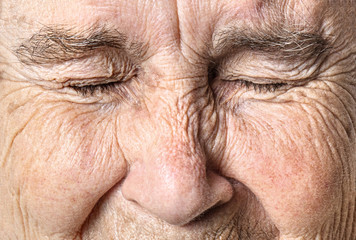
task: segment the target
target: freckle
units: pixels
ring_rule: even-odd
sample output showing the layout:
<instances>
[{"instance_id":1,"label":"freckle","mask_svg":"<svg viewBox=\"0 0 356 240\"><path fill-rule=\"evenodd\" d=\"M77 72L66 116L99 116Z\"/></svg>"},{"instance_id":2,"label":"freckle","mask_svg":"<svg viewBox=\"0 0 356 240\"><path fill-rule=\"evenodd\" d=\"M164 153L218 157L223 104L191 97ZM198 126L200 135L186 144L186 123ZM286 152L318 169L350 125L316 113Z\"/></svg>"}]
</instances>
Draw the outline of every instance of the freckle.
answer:
<instances>
[{"instance_id":1,"label":"freckle","mask_svg":"<svg viewBox=\"0 0 356 240\"><path fill-rule=\"evenodd\" d=\"M18 105L13 103L10 103L7 108L7 113L10 114L18 108Z\"/></svg>"}]
</instances>

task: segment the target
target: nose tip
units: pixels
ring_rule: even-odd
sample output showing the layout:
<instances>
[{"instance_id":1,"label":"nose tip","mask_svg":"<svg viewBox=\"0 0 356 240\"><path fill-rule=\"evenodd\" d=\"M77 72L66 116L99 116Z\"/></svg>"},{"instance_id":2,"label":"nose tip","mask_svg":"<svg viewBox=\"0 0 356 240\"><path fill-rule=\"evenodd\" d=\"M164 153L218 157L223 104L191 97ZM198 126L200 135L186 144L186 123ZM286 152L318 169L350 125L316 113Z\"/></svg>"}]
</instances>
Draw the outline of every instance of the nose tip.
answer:
<instances>
[{"instance_id":1,"label":"nose tip","mask_svg":"<svg viewBox=\"0 0 356 240\"><path fill-rule=\"evenodd\" d=\"M136 166L128 175L123 184L122 189L123 196L128 200L135 202L157 217L171 224L178 225L183 225L188 223L201 214L214 206L222 204L229 201L232 197L233 193L233 188L229 181L225 178L209 170L204 174L199 174L185 170L180 171L176 169L169 171L155 171L153 167Z\"/></svg>"}]
</instances>

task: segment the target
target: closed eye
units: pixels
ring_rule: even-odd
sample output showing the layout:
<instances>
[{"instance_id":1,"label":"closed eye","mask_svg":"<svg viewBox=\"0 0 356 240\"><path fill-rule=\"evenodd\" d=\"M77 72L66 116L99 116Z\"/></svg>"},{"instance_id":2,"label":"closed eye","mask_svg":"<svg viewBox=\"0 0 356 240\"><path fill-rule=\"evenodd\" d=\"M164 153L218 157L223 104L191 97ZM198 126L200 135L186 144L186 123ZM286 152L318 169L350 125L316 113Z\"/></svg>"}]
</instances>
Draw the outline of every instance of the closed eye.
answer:
<instances>
[{"instance_id":1,"label":"closed eye","mask_svg":"<svg viewBox=\"0 0 356 240\"><path fill-rule=\"evenodd\" d=\"M85 97L97 96L101 94L118 93L121 95L123 91L127 88L127 83L131 80L137 77L137 69L132 69L126 73L121 73L115 74L108 79L108 78L83 79L79 80L72 80L69 87L73 89L78 93Z\"/></svg>"},{"instance_id":2,"label":"closed eye","mask_svg":"<svg viewBox=\"0 0 356 240\"><path fill-rule=\"evenodd\" d=\"M90 98L99 99L103 101L103 103L120 103L124 102L129 103L137 102L137 97L138 99L137 93L139 90L138 85L136 81L136 77L135 79L131 79L127 81L116 81L100 83L94 83L86 85L78 86L70 86L70 88L76 91L78 95L84 98Z\"/></svg>"},{"instance_id":3,"label":"closed eye","mask_svg":"<svg viewBox=\"0 0 356 240\"><path fill-rule=\"evenodd\" d=\"M87 97L88 96L93 96L97 94L101 94L111 92L116 89L117 89L118 85L122 83L119 82L108 82L110 83L105 83L89 85L81 86L71 86L71 88L75 90L75 91L83 96Z\"/></svg>"},{"instance_id":4,"label":"closed eye","mask_svg":"<svg viewBox=\"0 0 356 240\"><path fill-rule=\"evenodd\" d=\"M287 83L253 83L255 82L239 79L233 81L235 82L235 83L249 90L252 89L256 92L261 93L275 92L277 90L288 85Z\"/></svg>"},{"instance_id":5,"label":"closed eye","mask_svg":"<svg viewBox=\"0 0 356 240\"><path fill-rule=\"evenodd\" d=\"M280 89L289 85L290 84L283 82L279 81L271 81L267 82L262 80L255 81L257 80L247 80L247 79L231 75L229 75L225 77L219 77L218 69L214 66L208 68L208 78L210 82L212 82L219 78L219 80L223 82L228 84L231 88L231 84L232 84L239 88L244 88L248 90L252 89L256 92L261 93L275 92L276 90Z\"/></svg>"}]
</instances>

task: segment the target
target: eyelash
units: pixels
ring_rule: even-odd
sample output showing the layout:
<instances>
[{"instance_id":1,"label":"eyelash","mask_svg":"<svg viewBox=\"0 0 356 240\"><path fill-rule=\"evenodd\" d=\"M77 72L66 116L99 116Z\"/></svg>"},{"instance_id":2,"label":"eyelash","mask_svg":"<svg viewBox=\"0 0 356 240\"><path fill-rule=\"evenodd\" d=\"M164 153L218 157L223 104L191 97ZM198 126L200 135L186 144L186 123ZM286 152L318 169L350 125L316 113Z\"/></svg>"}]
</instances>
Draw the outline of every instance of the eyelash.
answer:
<instances>
[{"instance_id":1,"label":"eyelash","mask_svg":"<svg viewBox=\"0 0 356 240\"><path fill-rule=\"evenodd\" d=\"M123 82L109 82L111 83L106 83L94 85L80 86L71 86L71 88L75 90L78 93L85 97L89 96L93 96L98 93L101 94L119 90L118 87L119 84L123 84ZM240 85L239 86L239 87L243 87L247 89L252 89L256 92L261 93L265 93L274 92L279 89L287 85L286 83L281 83L265 84L255 83L250 81L239 79L235 79L237 80L224 80L222 81L227 82Z\"/></svg>"},{"instance_id":2,"label":"eyelash","mask_svg":"<svg viewBox=\"0 0 356 240\"><path fill-rule=\"evenodd\" d=\"M75 91L83 96L93 96L97 93L101 93L100 94L109 92L114 90L118 90L118 84L123 84L119 82L109 82L111 83L106 83L94 85L80 86L71 86L71 88L75 90Z\"/></svg>"},{"instance_id":3,"label":"eyelash","mask_svg":"<svg viewBox=\"0 0 356 240\"><path fill-rule=\"evenodd\" d=\"M230 76L226 79L221 78L221 79L225 84L229 84L239 85L240 88L243 87L246 89L251 89L251 88L256 92L260 93L263 92L265 93L270 92L274 92L279 89L287 85L286 83L267 83L269 84L254 83L254 82L241 79L235 79L234 77ZM208 77L209 81L215 81L218 76L219 75L216 66L211 66L208 71Z\"/></svg>"},{"instance_id":4,"label":"eyelash","mask_svg":"<svg viewBox=\"0 0 356 240\"><path fill-rule=\"evenodd\" d=\"M105 78L99 78L95 79L96 83L91 79L92 81L86 85L85 84L75 85L70 86L70 88L76 91L76 92L84 97L91 97L102 94L113 93L118 96L124 98L130 96L129 92L131 92L126 84L131 80L136 79L137 75L138 68L133 66L129 64L123 64L121 71L114 74L109 78L111 79Z\"/></svg>"},{"instance_id":5,"label":"eyelash","mask_svg":"<svg viewBox=\"0 0 356 240\"><path fill-rule=\"evenodd\" d=\"M265 84L255 83L253 82L240 79L235 80L233 81L241 86L239 87L243 87L247 89L252 89L256 92L261 93L261 92L265 93L270 92L274 92L279 89L287 85L286 83L277 83Z\"/></svg>"}]
</instances>

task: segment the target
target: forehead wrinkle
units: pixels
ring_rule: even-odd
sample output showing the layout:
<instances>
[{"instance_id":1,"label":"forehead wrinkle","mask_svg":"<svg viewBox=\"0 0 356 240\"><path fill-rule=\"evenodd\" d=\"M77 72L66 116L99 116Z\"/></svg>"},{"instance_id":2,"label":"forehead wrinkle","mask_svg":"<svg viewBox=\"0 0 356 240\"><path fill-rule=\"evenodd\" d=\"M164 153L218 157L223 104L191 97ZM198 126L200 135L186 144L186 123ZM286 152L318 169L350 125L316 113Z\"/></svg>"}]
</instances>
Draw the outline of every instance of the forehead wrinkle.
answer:
<instances>
[{"instance_id":1,"label":"forehead wrinkle","mask_svg":"<svg viewBox=\"0 0 356 240\"><path fill-rule=\"evenodd\" d=\"M242 3L228 4L230 9L223 14L229 17L222 17L222 23L215 29L218 30L233 24L238 25L247 29L254 29L257 31L262 30L266 31L269 30L280 29L287 30L291 32L297 31L316 32L320 26L319 21L321 18L321 9L318 13L315 9L319 6L314 0L308 1L303 0L299 1L291 0L261 0L247 1L244 2L249 2L246 6Z\"/></svg>"},{"instance_id":2,"label":"forehead wrinkle","mask_svg":"<svg viewBox=\"0 0 356 240\"><path fill-rule=\"evenodd\" d=\"M297 30L306 29L315 30L322 17L322 10L325 3L324 1L310 0L270 0L265 2L264 7L261 12L262 19L270 24L284 24L290 29L299 29Z\"/></svg>"}]
</instances>

